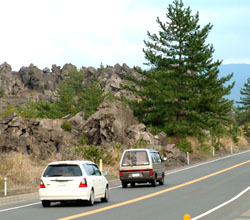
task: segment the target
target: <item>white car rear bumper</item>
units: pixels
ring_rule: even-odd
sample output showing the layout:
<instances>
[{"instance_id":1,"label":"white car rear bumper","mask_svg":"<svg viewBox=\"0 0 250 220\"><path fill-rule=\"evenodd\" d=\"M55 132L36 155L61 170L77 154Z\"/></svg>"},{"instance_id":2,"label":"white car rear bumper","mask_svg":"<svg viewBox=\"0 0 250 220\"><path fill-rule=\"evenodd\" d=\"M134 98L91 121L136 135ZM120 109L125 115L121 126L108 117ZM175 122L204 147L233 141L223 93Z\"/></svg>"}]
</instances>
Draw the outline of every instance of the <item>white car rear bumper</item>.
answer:
<instances>
[{"instance_id":1,"label":"white car rear bumper","mask_svg":"<svg viewBox=\"0 0 250 220\"><path fill-rule=\"evenodd\" d=\"M87 188L83 189L81 189L69 191L60 191L44 189L40 189L39 192L40 200L58 201L63 200L89 200L90 196L90 190Z\"/></svg>"}]
</instances>

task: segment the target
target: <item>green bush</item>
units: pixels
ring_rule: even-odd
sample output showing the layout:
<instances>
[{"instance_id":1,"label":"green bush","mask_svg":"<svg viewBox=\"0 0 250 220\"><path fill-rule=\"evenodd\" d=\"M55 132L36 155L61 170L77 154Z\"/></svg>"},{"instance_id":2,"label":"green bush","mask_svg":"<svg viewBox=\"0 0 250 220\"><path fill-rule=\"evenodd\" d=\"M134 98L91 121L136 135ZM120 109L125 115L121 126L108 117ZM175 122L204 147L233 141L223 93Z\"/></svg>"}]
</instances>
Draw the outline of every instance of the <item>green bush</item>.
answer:
<instances>
[{"instance_id":1,"label":"green bush","mask_svg":"<svg viewBox=\"0 0 250 220\"><path fill-rule=\"evenodd\" d=\"M114 96L116 95L111 91L106 95L105 99L112 102L114 102L118 99Z\"/></svg>"},{"instance_id":2,"label":"green bush","mask_svg":"<svg viewBox=\"0 0 250 220\"><path fill-rule=\"evenodd\" d=\"M14 105L10 104L8 104L4 111L0 113L0 117L2 117L12 114L16 112L16 107L15 109Z\"/></svg>"},{"instance_id":3,"label":"green bush","mask_svg":"<svg viewBox=\"0 0 250 220\"><path fill-rule=\"evenodd\" d=\"M113 149L118 150L122 150L122 145L119 143L115 142L113 145Z\"/></svg>"},{"instance_id":4,"label":"green bush","mask_svg":"<svg viewBox=\"0 0 250 220\"><path fill-rule=\"evenodd\" d=\"M193 152L192 145L192 144L185 139L181 139L183 140L180 140L178 144L177 145L177 146L181 151L186 153L187 152L191 153Z\"/></svg>"},{"instance_id":5,"label":"green bush","mask_svg":"<svg viewBox=\"0 0 250 220\"><path fill-rule=\"evenodd\" d=\"M105 68L102 62L101 61L100 68L99 66L98 70L101 71L105 70Z\"/></svg>"},{"instance_id":6,"label":"green bush","mask_svg":"<svg viewBox=\"0 0 250 220\"><path fill-rule=\"evenodd\" d=\"M243 131L245 136L250 137L250 127L249 123L244 123Z\"/></svg>"},{"instance_id":7,"label":"green bush","mask_svg":"<svg viewBox=\"0 0 250 220\"><path fill-rule=\"evenodd\" d=\"M34 75L34 73L35 73L33 68L30 68L29 71L29 75Z\"/></svg>"},{"instance_id":8,"label":"green bush","mask_svg":"<svg viewBox=\"0 0 250 220\"><path fill-rule=\"evenodd\" d=\"M200 144L200 148L203 152L208 153L212 152L211 151L211 148L208 144L202 143Z\"/></svg>"},{"instance_id":9,"label":"green bush","mask_svg":"<svg viewBox=\"0 0 250 220\"><path fill-rule=\"evenodd\" d=\"M80 135L79 139L78 140L78 144L82 145L86 145L88 141L88 138L83 136L84 135Z\"/></svg>"},{"instance_id":10,"label":"green bush","mask_svg":"<svg viewBox=\"0 0 250 220\"><path fill-rule=\"evenodd\" d=\"M4 179L2 178L0 178L0 194L2 190L3 192L4 186Z\"/></svg>"},{"instance_id":11,"label":"green bush","mask_svg":"<svg viewBox=\"0 0 250 220\"><path fill-rule=\"evenodd\" d=\"M4 89L0 89L0 97L1 99L4 95Z\"/></svg>"},{"instance_id":12,"label":"green bush","mask_svg":"<svg viewBox=\"0 0 250 220\"><path fill-rule=\"evenodd\" d=\"M71 131L72 129L72 123L68 122L69 121L64 121L61 126L62 129L66 131Z\"/></svg>"},{"instance_id":13,"label":"green bush","mask_svg":"<svg viewBox=\"0 0 250 220\"><path fill-rule=\"evenodd\" d=\"M76 148L76 152L82 154L82 156L84 159L93 161L98 164L100 160L101 158L103 162L103 163L108 165L112 165L114 162L111 153L103 146L90 145L90 146L85 145Z\"/></svg>"},{"instance_id":14,"label":"green bush","mask_svg":"<svg viewBox=\"0 0 250 220\"><path fill-rule=\"evenodd\" d=\"M146 148L147 144L145 140L139 139L136 144L131 146L131 148Z\"/></svg>"},{"instance_id":15,"label":"green bush","mask_svg":"<svg viewBox=\"0 0 250 220\"><path fill-rule=\"evenodd\" d=\"M162 130L156 127L150 126L149 129L150 127L150 132L154 135L155 135L159 134Z\"/></svg>"},{"instance_id":16,"label":"green bush","mask_svg":"<svg viewBox=\"0 0 250 220\"><path fill-rule=\"evenodd\" d=\"M36 108L35 107L35 103L31 102L27 103L25 106L19 107L17 109L17 114L22 117L25 118L37 118L37 113L38 113Z\"/></svg>"}]
</instances>

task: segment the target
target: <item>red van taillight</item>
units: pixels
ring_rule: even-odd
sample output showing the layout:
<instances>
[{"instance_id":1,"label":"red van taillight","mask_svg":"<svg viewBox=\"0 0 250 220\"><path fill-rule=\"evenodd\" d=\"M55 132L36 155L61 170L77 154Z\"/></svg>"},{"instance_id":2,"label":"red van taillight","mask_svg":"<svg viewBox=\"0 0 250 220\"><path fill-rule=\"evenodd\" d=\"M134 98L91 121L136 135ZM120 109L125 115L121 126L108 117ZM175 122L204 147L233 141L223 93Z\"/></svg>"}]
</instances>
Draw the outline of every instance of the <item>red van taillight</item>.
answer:
<instances>
[{"instance_id":1,"label":"red van taillight","mask_svg":"<svg viewBox=\"0 0 250 220\"><path fill-rule=\"evenodd\" d=\"M87 182L86 178L82 178L84 179L80 182L79 188L82 187L87 187Z\"/></svg>"},{"instance_id":2,"label":"red van taillight","mask_svg":"<svg viewBox=\"0 0 250 220\"><path fill-rule=\"evenodd\" d=\"M124 176L123 175L122 171L120 171L120 177Z\"/></svg>"},{"instance_id":3,"label":"red van taillight","mask_svg":"<svg viewBox=\"0 0 250 220\"><path fill-rule=\"evenodd\" d=\"M46 188L44 182L41 180L40 184L40 188Z\"/></svg>"},{"instance_id":4,"label":"red van taillight","mask_svg":"<svg viewBox=\"0 0 250 220\"><path fill-rule=\"evenodd\" d=\"M153 170L150 170L149 173L150 176L153 176Z\"/></svg>"}]
</instances>

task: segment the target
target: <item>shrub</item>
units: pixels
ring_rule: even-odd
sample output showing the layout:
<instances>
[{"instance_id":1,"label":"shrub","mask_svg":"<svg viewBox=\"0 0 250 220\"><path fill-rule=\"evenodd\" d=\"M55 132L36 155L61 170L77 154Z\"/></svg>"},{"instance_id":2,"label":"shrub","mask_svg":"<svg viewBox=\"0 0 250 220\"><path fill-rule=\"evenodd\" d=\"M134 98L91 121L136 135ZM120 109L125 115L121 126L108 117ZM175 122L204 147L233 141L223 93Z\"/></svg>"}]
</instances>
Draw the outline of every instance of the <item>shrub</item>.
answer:
<instances>
[{"instance_id":1,"label":"shrub","mask_svg":"<svg viewBox=\"0 0 250 220\"><path fill-rule=\"evenodd\" d=\"M116 95L111 91L106 95L105 99L111 101L112 102L114 102L118 99L114 96Z\"/></svg>"},{"instance_id":2,"label":"shrub","mask_svg":"<svg viewBox=\"0 0 250 220\"><path fill-rule=\"evenodd\" d=\"M82 154L82 157L85 159L93 161L96 163L99 163L99 160L102 159L103 163L108 165L112 165L113 163L113 159L111 153L103 146L90 145L90 146L85 145L76 148L76 152Z\"/></svg>"},{"instance_id":3,"label":"shrub","mask_svg":"<svg viewBox=\"0 0 250 220\"><path fill-rule=\"evenodd\" d=\"M4 188L4 177L1 177L0 180L0 193Z\"/></svg>"},{"instance_id":4,"label":"shrub","mask_svg":"<svg viewBox=\"0 0 250 220\"><path fill-rule=\"evenodd\" d=\"M1 99L4 95L4 89L0 89L0 97Z\"/></svg>"},{"instance_id":5,"label":"shrub","mask_svg":"<svg viewBox=\"0 0 250 220\"><path fill-rule=\"evenodd\" d=\"M154 135L155 135L159 134L162 130L156 127L152 126L149 127L151 133Z\"/></svg>"},{"instance_id":6,"label":"shrub","mask_svg":"<svg viewBox=\"0 0 250 220\"><path fill-rule=\"evenodd\" d=\"M33 68L30 68L29 71L29 75L34 75L34 73L35 73Z\"/></svg>"},{"instance_id":7,"label":"shrub","mask_svg":"<svg viewBox=\"0 0 250 220\"><path fill-rule=\"evenodd\" d=\"M131 146L131 148L146 148L147 144L145 140L139 139L136 144Z\"/></svg>"},{"instance_id":8,"label":"shrub","mask_svg":"<svg viewBox=\"0 0 250 220\"><path fill-rule=\"evenodd\" d=\"M6 108L0 115L0 117L2 117L12 114L16 112L16 107L15 109L14 105L10 104L8 104Z\"/></svg>"},{"instance_id":9,"label":"shrub","mask_svg":"<svg viewBox=\"0 0 250 220\"><path fill-rule=\"evenodd\" d=\"M83 136L84 135L80 135L79 139L78 140L78 144L82 145L86 145L88 141L88 138Z\"/></svg>"},{"instance_id":10,"label":"shrub","mask_svg":"<svg viewBox=\"0 0 250 220\"><path fill-rule=\"evenodd\" d=\"M181 139L177 145L178 148L182 151L186 153L187 152L192 153L193 151L191 143L186 140L187 139L182 139L182 141Z\"/></svg>"},{"instance_id":11,"label":"shrub","mask_svg":"<svg viewBox=\"0 0 250 220\"><path fill-rule=\"evenodd\" d=\"M250 125L248 123L244 123L243 132L244 130L244 135L248 137L250 137Z\"/></svg>"},{"instance_id":12,"label":"shrub","mask_svg":"<svg viewBox=\"0 0 250 220\"><path fill-rule=\"evenodd\" d=\"M100 68L99 66L98 70L101 71L105 70L105 68L102 62L101 61Z\"/></svg>"},{"instance_id":13,"label":"shrub","mask_svg":"<svg viewBox=\"0 0 250 220\"><path fill-rule=\"evenodd\" d=\"M208 144L202 143L200 144L200 148L203 152L208 153L212 152L211 151L211 148Z\"/></svg>"},{"instance_id":14,"label":"shrub","mask_svg":"<svg viewBox=\"0 0 250 220\"><path fill-rule=\"evenodd\" d=\"M25 106L21 107L18 107L17 110L17 114L22 117L25 118L37 118L37 109L35 107L35 103L31 102L27 103Z\"/></svg>"},{"instance_id":15,"label":"shrub","mask_svg":"<svg viewBox=\"0 0 250 220\"><path fill-rule=\"evenodd\" d=\"M115 142L113 145L113 148L116 150L121 150L122 149L122 145L119 143Z\"/></svg>"},{"instance_id":16,"label":"shrub","mask_svg":"<svg viewBox=\"0 0 250 220\"><path fill-rule=\"evenodd\" d=\"M71 131L72 129L72 123L68 121L64 121L61 126L62 129L66 131Z\"/></svg>"}]
</instances>

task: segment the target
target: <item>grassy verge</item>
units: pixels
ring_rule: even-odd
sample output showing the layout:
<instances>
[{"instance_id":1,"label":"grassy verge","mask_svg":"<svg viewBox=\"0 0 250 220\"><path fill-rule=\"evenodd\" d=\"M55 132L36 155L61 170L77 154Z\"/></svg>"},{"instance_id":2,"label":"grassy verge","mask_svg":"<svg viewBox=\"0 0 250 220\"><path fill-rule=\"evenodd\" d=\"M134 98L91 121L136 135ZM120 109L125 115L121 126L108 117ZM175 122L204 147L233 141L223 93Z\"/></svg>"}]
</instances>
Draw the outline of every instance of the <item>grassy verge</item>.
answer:
<instances>
[{"instance_id":1,"label":"grassy verge","mask_svg":"<svg viewBox=\"0 0 250 220\"><path fill-rule=\"evenodd\" d=\"M14 195L32 192L35 192L39 190L40 180L41 175L46 166L50 162L54 161L63 160L59 157L53 156L45 161L36 159L31 156L20 153L14 152L6 154L1 154L0 157L0 197L4 195L4 178L7 177L7 187L8 195ZM111 166L103 165L103 170L108 172L107 179L118 178L118 163L117 161ZM77 159L83 159L78 157Z\"/></svg>"}]
</instances>

